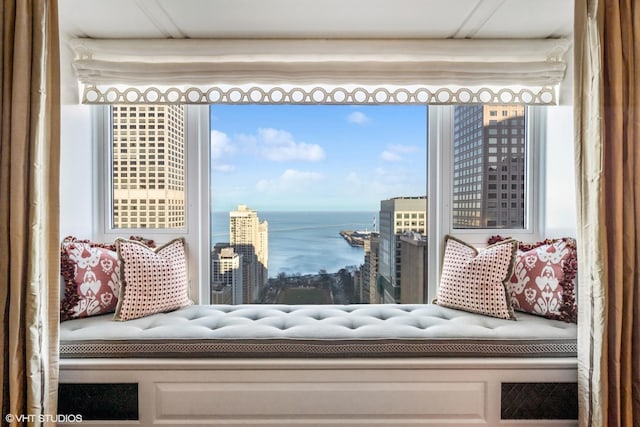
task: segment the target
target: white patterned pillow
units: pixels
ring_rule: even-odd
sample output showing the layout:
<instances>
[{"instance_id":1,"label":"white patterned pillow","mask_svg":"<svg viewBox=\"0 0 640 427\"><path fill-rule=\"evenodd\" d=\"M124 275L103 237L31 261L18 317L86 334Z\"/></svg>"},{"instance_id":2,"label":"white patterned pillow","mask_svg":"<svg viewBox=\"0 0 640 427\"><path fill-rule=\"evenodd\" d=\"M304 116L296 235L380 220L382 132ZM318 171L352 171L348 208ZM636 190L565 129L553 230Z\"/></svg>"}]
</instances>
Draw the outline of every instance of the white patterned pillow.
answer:
<instances>
[{"instance_id":1,"label":"white patterned pillow","mask_svg":"<svg viewBox=\"0 0 640 427\"><path fill-rule=\"evenodd\" d=\"M515 319L514 313L509 300L506 286L511 277L518 245L516 240L506 240L480 251L468 244L447 235L440 283L436 300L437 304L448 307L505 319Z\"/></svg>"},{"instance_id":2,"label":"white patterned pillow","mask_svg":"<svg viewBox=\"0 0 640 427\"><path fill-rule=\"evenodd\" d=\"M152 249L140 242L121 239L116 240L116 248L121 264L121 283L119 299L115 315L115 320L128 320L142 317L155 313L174 310L191 304L188 295L188 287L186 261L184 242L183 238L178 238L156 249Z\"/></svg>"}]
</instances>

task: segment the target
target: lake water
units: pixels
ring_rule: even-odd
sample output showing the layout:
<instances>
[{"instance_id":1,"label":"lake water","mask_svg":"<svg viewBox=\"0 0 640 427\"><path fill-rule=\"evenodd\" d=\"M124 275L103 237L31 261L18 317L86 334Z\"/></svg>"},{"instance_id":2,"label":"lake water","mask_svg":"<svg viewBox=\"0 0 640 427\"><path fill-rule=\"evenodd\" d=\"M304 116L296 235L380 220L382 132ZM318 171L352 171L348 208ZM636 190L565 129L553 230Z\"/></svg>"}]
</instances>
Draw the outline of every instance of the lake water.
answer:
<instances>
[{"instance_id":1,"label":"lake water","mask_svg":"<svg viewBox=\"0 0 640 427\"><path fill-rule=\"evenodd\" d=\"M346 266L360 266L364 261L364 253L362 247L352 247L338 234L342 230L373 230L374 217L377 224L378 212L257 212L260 220L266 220L269 225L269 277L276 277L278 273L283 272L289 275L298 273L303 274L314 274L323 269L330 273L336 272ZM212 247L216 242L229 242L229 212L213 212L212 217Z\"/></svg>"}]
</instances>

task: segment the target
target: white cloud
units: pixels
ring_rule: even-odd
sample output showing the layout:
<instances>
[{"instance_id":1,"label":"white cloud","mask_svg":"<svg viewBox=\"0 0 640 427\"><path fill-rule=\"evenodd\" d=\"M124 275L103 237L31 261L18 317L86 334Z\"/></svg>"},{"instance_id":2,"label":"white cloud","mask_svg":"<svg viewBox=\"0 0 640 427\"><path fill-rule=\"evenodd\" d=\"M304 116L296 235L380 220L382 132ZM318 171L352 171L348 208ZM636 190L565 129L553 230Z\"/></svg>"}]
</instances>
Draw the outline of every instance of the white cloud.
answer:
<instances>
[{"instance_id":1,"label":"white cloud","mask_svg":"<svg viewBox=\"0 0 640 427\"><path fill-rule=\"evenodd\" d=\"M227 173L233 172L236 169L234 165L224 164L215 164L211 166L213 170L218 172Z\"/></svg>"},{"instance_id":2,"label":"white cloud","mask_svg":"<svg viewBox=\"0 0 640 427\"><path fill-rule=\"evenodd\" d=\"M359 111L355 111L353 112L347 116L347 121L351 123L357 124L362 126L368 124L372 121L371 120L368 116L363 113Z\"/></svg>"},{"instance_id":3,"label":"white cloud","mask_svg":"<svg viewBox=\"0 0 640 427\"><path fill-rule=\"evenodd\" d=\"M258 134L256 138L244 137L249 142L255 142L256 148L262 157L268 160L279 162L297 160L315 162L323 160L325 157L324 149L319 145L302 142L296 142L290 132L271 128L262 128L258 130Z\"/></svg>"},{"instance_id":4,"label":"white cloud","mask_svg":"<svg viewBox=\"0 0 640 427\"><path fill-rule=\"evenodd\" d=\"M394 144L396 145L391 145L387 148L390 150L397 153L406 154L418 152L420 150L419 147L415 146L404 145L398 144Z\"/></svg>"},{"instance_id":5,"label":"white cloud","mask_svg":"<svg viewBox=\"0 0 640 427\"><path fill-rule=\"evenodd\" d=\"M308 187L313 184L322 180L323 178L322 174L315 172L308 172L289 169L275 179L261 179L256 185L257 191L268 193L287 193L309 191Z\"/></svg>"},{"instance_id":6,"label":"white cloud","mask_svg":"<svg viewBox=\"0 0 640 427\"><path fill-rule=\"evenodd\" d=\"M214 160L218 159L222 157L226 154L231 154L235 152L235 148L227 134L213 129L211 131L211 159Z\"/></svg>"},{"instance_id":7,"label":"white cloud","mask_svg":"<svg viewBox=\"0 0 640 427\"><path fill-rule=\"evenodd\" d=\"M380 159L387 162L399 162L403 159L401 155L395 152L387 150L384 150L380 155Z\"/></svg>"},{"instance_id":8,"label":"white cloud","mask_svg":"<svg viewBox=\"0 0 640 427\"><path fill-rule=\"evenodd\" d=\"M380 154L380 159L386 162L400 162L404 160L404 155L419 152L420 148L416 146L403 145L399 144L389 145L385 151Z\"/></svg>"}]
</instances>

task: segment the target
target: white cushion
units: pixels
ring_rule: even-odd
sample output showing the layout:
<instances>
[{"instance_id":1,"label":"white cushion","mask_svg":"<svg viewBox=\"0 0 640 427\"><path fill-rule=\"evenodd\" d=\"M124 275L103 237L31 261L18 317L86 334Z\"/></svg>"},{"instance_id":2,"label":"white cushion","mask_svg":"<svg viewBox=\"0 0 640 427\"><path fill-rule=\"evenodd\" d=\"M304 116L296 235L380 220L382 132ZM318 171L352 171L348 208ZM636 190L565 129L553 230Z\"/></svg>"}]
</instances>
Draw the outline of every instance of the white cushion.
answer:
<instances>
[{"instance_id":1,"label":"white cushion","mask_svg":"<svg viewBox=\"0 0 640 427\"><path fill-rule=\"evenodd\" d=\"M62 357L165 357L169 355L180 355L204 357L226 355L263 356L338 355L378 356L385 355L430 356L434 355L473 356L483 355L504 356L576 356L576 325L522 313L517 313L517 321L500 319L434 305L325 305L295 306L273 305L197 305L124 322L113 321L110 315L66 321L61 324L60 339Z\"/></svg>"}]
</instances>

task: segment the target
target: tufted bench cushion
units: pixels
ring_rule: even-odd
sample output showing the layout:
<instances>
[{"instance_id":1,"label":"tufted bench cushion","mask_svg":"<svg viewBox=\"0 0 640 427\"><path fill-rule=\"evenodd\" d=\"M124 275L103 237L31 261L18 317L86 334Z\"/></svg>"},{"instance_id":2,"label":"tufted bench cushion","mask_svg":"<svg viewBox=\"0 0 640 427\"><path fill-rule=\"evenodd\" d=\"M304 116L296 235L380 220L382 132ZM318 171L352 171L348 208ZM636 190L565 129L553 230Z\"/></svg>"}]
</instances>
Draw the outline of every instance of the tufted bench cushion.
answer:
<instances>
[{"instance_id":1,"label":"tufted bench cushion","mask_svg":"<svg viewBox=\"0 0 640 427\"><path fill-rule=\"evenodd\" d=\"M197 305L124 322L113 321L113 314L62 322L60 333L60 354L62 358L95 357L254 357L295 356L299 357L364 356L441 356L464 357L501 356L530 357L574 357L576 353L576 325L517 312L517 321L499 319L433 305L332 305L316 306L252 305L229 306L221 305Z\"/></svg>"}]
</instances>

